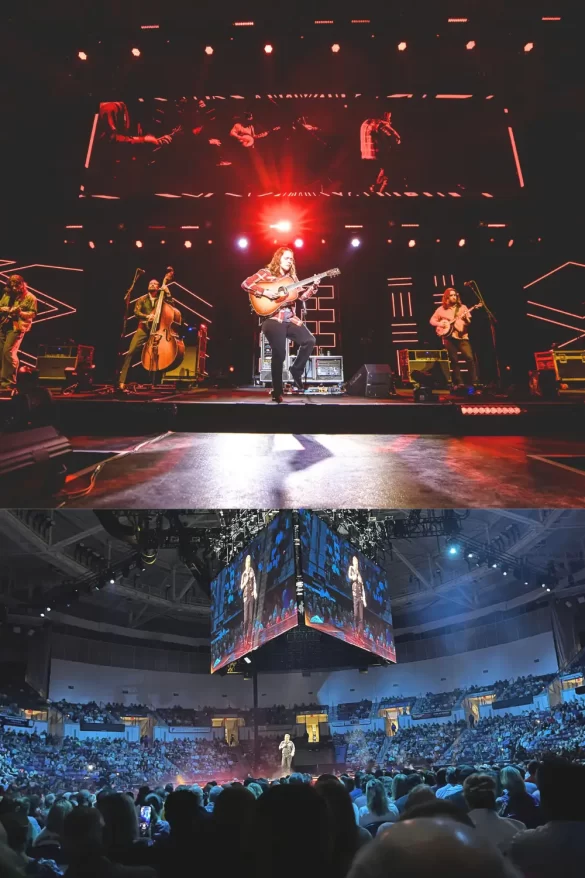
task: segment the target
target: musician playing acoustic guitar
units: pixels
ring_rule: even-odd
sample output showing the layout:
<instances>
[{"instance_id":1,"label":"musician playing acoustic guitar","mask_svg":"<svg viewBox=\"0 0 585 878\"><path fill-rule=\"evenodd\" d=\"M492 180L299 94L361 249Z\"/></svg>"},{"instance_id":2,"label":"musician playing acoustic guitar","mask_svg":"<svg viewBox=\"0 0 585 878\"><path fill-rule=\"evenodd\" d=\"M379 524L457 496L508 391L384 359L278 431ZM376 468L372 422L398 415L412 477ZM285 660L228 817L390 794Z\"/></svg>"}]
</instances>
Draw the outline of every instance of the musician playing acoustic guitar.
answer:
<instances>
[{"instance_id":1,"label":"musician playing acoustic guitar","mask_svg":"<svg viewBox=\"0 0 585 878\"><path fill-rule=\"evenodd\" d=\"M286 342L289 337L298 345L298 352L291 373L294 385L300 390L304 390L302 378L307 363L315 344L315 338L295 311L295 305L286 305L262 323L262 330L271 346L272 398L277 403L283 402L283 367L286 355ZM262 288L261 283L275 281L286 276L298 281L293 250L286 247L280 247L274 254L270 263L243 282L241 286L247 292L259 297L266 296L277 302L279 297L277 293ZM317 279L298 296L299 300L303 302L316 292L319 283Z\"/></svg>"},{"instance_id":2,"label":"musician playing acoustic guitar","mask_svg":"<svg viewBox=\"0 0 585 878\"><path fill-rule=\"evenodd\" d=\"M12 274L0 297L0 388L5 389L15 387L19 362L18 351L25 334L31 328L33 320L37 312L37 299L28 289L24 279L19 274Z\"/></svg>"},{"instance_id":3,"label":"musician playing acoustic guitar","mask_svg":"<svg viewBox=\"0 0 585 878\"><path fill-rule=\"evenodd\" d=\"M452 373L452 381L454 386L464 386L459 364L459 354L464 360L468 369L469 379L468 384L472 386L477 383L477 374L474 356L469 340L468 329L471 319L471 311L461 301L459 293L453 287L447 287L444 292L441 305L436 310L429 321L441 335L444 346L448 352Z\"/></svg>"}]
</instances>

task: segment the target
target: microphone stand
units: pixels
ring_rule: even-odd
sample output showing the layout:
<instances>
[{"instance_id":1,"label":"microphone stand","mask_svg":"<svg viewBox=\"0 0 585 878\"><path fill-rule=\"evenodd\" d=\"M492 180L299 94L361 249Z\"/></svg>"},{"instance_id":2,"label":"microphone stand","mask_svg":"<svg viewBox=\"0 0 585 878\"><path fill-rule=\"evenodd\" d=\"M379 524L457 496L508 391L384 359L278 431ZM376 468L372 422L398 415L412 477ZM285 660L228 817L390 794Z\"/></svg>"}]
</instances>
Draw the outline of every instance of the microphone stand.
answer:
<instances>
[{"instance_id":1,"label":"microphone stand","mask_svg":"<svg viewBox=\"0 0 585 878\"><path fill-rule=\"evenodd\" d=\"M502 387L501 366L498 351L496 329L497 319L486 303L479 287L475 280L471 280L468 285L478 300L482 305L490 324L491 335L496 369L497 382L497 386L500 390Z\"/></svg>"},{"instance_id":2,"label":"microphone stand","mask_svg":"<svg viewBox=\"0 0 585 878\"><path fill-rule=\"evenodd\" d=\"M121 373L123 360L122 359L124 355L122 349L126 333L128 318L128 309L131 295L138 280L142 275L145 272L138 267L135 271L134 277L130 286L127 290L124 299L124 307L122 329L118 350L118 361L115 376L115 385L118 386Z\"/></svg>"}]
</instances>

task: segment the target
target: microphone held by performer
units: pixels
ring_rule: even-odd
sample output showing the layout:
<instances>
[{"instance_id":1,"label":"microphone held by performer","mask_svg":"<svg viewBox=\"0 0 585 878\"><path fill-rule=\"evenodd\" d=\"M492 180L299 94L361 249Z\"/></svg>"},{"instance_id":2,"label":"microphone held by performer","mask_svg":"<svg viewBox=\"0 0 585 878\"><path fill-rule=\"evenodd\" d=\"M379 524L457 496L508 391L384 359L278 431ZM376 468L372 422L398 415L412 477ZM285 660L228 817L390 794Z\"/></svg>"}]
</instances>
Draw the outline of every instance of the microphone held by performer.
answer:
<instances>
[{"instance_id":1,"label":"microphone held by performer","mask_svg":"<svg viewBox=\"0 0 585 878\"><path fill-rule=\"evenodd\" d=\"M283 741L280 742L279 749L282 753L281 764L282 769L286 772L290 772L292 765L292 760L295 754L295 745L288 733L284 737Z\"/></svg>"}]
</instances>

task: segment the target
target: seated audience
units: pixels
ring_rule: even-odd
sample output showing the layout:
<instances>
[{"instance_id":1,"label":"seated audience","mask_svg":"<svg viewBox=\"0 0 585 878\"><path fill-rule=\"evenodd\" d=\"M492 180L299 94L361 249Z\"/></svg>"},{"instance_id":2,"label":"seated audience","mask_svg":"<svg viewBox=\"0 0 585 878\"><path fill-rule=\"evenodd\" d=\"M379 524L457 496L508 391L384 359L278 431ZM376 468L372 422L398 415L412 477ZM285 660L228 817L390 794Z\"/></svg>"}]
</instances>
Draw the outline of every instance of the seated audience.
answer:
<instances>
[{"instance_id":1,"label":"seated audience","mask_svg":"<svg viewBox=\"0 0 585 878\"><path fill-rule=\"evenodd\" d=\"M469 811L469 815L479 833L487 840L493 843L505 852L511 840L517 833L526 829L525 824L520 821L497 815L496 790L496 780L489 774L476 773L466 778L463 785L463 792Z\"/></svg>"}]
</instances>

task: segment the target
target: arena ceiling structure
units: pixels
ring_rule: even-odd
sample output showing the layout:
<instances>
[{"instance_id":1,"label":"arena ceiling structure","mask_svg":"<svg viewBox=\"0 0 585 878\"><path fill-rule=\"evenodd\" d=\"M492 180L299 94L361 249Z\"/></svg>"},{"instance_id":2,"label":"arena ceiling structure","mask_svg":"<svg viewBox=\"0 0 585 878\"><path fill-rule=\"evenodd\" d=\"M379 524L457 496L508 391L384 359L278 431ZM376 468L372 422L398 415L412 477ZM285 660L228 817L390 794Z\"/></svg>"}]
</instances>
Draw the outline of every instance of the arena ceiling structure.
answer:
<instances>
[{"instance_id":1,"label":"arena ceiling structure","mask_svg":"<svg viewBox=\"0 0 585 878\"><path fill-rule=\"evenodd\" d=\"M210 581L277 511L199 510L114 511L68 510L0 510L0 553L4 561L0 585L0 602L8 621L36 626L49 624L63 631L101 632L116 637L205 646L209 639ZM585 576L571 573L572 562L579 562L585 550L585 510L386 510L320 510L318 514L363 552L374 559L387 571L396 635L437 628L464 619L483 619L496 612L519 611L560 595L585 602Z\"/></svg>"}]
</instances>

